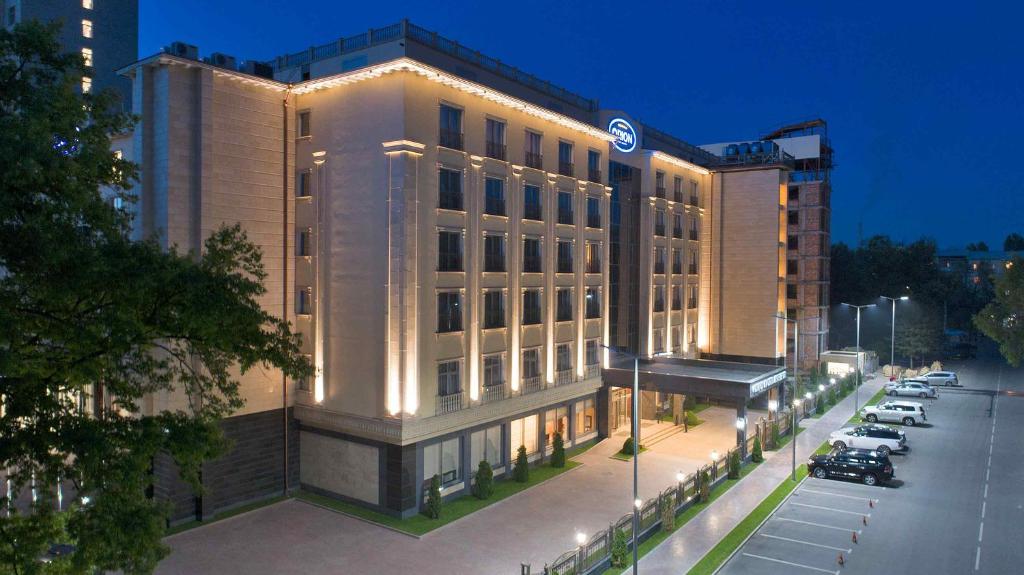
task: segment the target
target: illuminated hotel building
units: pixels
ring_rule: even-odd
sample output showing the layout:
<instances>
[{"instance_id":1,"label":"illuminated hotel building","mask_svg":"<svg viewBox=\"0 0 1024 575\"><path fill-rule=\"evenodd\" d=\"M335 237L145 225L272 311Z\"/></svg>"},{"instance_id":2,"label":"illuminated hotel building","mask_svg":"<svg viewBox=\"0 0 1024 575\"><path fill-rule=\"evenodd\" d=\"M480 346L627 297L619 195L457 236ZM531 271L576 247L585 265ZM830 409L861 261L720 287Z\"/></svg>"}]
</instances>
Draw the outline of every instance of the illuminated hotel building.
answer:
<instances>
[{"instance_id":1,"label":"illuminated hotel building","mask_svg":"<svg viewBox=\"0 0 1024 575\"><path fill-rule=\"evenodd\" d=\"M289 381L274 369L253 370L240 378L247 406L223 424L236 446L228 456L203 466L204 496L196 501L166 461L156 462L157 495L175 503L175 520L205 514L298 487L403 517L420 511L431 476L440 476L444 497L465 493L480 460L488 460L498 474L509 473L519 445L535 460L549 453L554 432L569 446L593 440L614 430L618 354L601 346L620 347L641 355L652 371L661 365L646 358L665 352L665 388L652 380L653 394L701 393L735 403L738 412L776 392L781 377L778 328L771 316L781 311L784 198L778 196L790 168L781 157L726 175L725 182L744 180L762 201L753 202L721 183L718 157L597 104L405 21L264 62L241 62L221 53L199 61L197 48L179 43L121 70L133 80L133 108L141 119L132 135L114 143L141 166L134 216L138 237L158 233L167 246L194 249L222 222L239 222L262 251L269 276L261 305L292 322L317 373L307 381ZM148 402L153 411L184 405L181 397L159 396ZM752 262L755 276L736 286L733 278ZM689 380L691 366L706 376Z\"/></svg>"}]
</instances>

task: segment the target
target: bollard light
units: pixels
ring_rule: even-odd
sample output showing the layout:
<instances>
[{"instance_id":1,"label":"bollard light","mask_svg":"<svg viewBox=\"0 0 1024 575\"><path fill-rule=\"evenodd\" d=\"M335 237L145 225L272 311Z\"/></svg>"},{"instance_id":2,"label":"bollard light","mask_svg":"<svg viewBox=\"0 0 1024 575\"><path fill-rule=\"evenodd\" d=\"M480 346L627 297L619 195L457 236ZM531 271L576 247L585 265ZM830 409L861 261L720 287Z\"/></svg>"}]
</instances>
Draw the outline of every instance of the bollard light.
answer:
<instances>
[{"instance_id":1,"label":"bollard light","mask_svg":"<svg viewBox=\"0 0 1024 575\"><path fill-rule=\"evenodd\" d=\"M746 420L743 418L737 418L735 423L736 427L738 430L742 430L745 428Z\"/></svg>"},{"instance_id":2,"label":"bollard light","mask_svg":"<svg viewBox=\"0 0 1024 575\"><path fill-rule=\"evenodd\" d=\"M825 386L823 384L819 384L818 388L819 390L819 392L823 392L825 390Z\"/></svg>"},{"instance_id":3,"label":"bollard light","mask_svg":"<svg viewBox=\"0 0 1024 575\"><path fill-rule=\"evenodd\" d=\"M634 505L636 509L640 509L642 507L643 503L644 502L640 499L638 498L634 500Z\"/></svg>"},{"instance_id":4,"label":"bollard light","mask_svg":"<svg viewBox=\"0 0 1024 575\"><path fill-rule=\"evenodd\" d=\"M833 378L830 378L830 384L834 385L836 384L836 380L835 377L831 377Z\"/></svg>"},{"instance_id":5,"label":"bollard light","mask_svg":"<svg viewBox=\"0 0 1024 575\"><path fill-rule=\"evenodd\" d=\"M676 478L678 483L682 483L684 481L685 477L684 473L680 471L676 473Z\"/></svg>"},{"instance_id":6,"label":"bollard light","mask_svg":"<svg viewBox=\"0 0 1024 575\"><path fill-rule=\"evenodd\" d=\"M799 407L801 403L802 402L798 399L795 399L793 402L793 406L795 407Z\"/></svg>"},{"instance_id":7,"label":"bollard light","mask_svg":"<svg viewBox=\"0 0 1024 575\"><path fill-rule=\"evenodd\" d=\"M806 392L805 394L805 398L808 400L810 400L813 396L814 395L810 392Z\"/></svg>"},{"instance_id":8,"label":"bollard light","mask_svg":"<svg viewBox=\"0 0 1024 575\"><path fill-rule=\"evenodd\" d=\"M581 546L586 542L586 534L582 532L577 532L576 535L576 540L578 545Z\"/></svg>"},{"instance_id":9,"label":"bollard light","mask_svg":"<svg viewBox=\"0 0 1024 575\"><path fill-rule=\"evenodd\" d=\"M717 462L719 455L717 451L718 450L712 450L710 455L712 462Z\"/></svg>"},{"instance_id":10,"label":"bollard light","mask_svg":"<svg viewBox=\"0 0 1024 575\"><path fill-rule=\"evenodd\" d=\"M768 405L769 411L773 412L777 411L779 406L779 402L778 401L773 399L774 400L769 400Z\"/></svg>"}]
</instances>

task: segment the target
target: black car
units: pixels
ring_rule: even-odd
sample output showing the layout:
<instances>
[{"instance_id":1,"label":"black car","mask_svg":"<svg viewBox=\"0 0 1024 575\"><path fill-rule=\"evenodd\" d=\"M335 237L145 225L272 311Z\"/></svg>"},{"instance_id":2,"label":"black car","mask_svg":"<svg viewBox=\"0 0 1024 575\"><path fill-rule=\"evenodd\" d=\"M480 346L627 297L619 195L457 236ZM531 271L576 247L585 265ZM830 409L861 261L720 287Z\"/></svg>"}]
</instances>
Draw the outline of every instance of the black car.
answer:
<instances>
[{"instance_id":1,"label":"black car","mask_svg":"<svg viewBox=\"0 0 1024 575\"><path fill-rule=\"evenodd\" d=\"M883 455L874 450L850 448L841 450L833 450L830 454L812 456L808 462L808 471L815 477L821 479L829 478L840 479L856 479L869 486L887 482L894 477L894 469L887 455Z\"/></svg>"}]
</instances>

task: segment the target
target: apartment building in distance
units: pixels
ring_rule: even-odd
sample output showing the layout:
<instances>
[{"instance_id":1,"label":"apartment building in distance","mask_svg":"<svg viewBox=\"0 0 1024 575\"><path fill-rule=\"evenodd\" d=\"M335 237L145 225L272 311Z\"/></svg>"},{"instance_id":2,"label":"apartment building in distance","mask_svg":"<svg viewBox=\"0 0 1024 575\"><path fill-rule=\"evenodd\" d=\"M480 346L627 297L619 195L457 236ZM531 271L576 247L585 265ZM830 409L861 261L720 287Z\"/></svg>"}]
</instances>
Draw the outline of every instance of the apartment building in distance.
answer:
<instances>
[{"instance_id":1,"label":"apartment building in distance","mask_svg":"<svg viewBox=\"0 0 1024 575\"><path fill-rule=\"evenodd\" d=\"M138 0L2 0L3 7L2 20L5 27L9 29L21 22L36 20L43 22L59 22L61 26L59 38L64 51L81 54L85 62L86 72L82 80L81 89L85 92L112 89L120 96L122 106L128 108L131 101L131 82L117 73L118 69L138 59Z\"/></svg>"},{"instance_id":2,"label":"apartment building in distance","mask_svg":"<svg viewBox=\"0 0 1024 575\"><path fill-rule=\"evenodd\" d=\"M264 62L244 61L219 53L200 60L197 48L180 42L120 70L132 83L132 104L140 120L131 135L115 140L117 149L141 166L133 214L137 236L158 235L165 246L196 250L219 224L239 222L262 251L269 276L262 306L293 324L316 371L308 381L290 381L273 369L252 370L239 378L247 406L223 423L234 450L203 468L204 495L192 495L166 459L155 463L156 496L173 502L175 521L204 515L298 487L402 517L420 512L431 477L440 477L444 498L465 494L479 461L488 460L498 475L508 473L520 445L534 461L550 450L555 432L571 447L615 432L631 416L629 381L621 351L643 358L645 418L694 394L734 405L742 419L748 405L781 398L783 340L777 315L784 314L788 187L794 159L780 150L726 165L722 157L458 44L405 21ZM183 406L183 398L165 394L148 398L147 411Z\"/></svg>"}]
</instances>

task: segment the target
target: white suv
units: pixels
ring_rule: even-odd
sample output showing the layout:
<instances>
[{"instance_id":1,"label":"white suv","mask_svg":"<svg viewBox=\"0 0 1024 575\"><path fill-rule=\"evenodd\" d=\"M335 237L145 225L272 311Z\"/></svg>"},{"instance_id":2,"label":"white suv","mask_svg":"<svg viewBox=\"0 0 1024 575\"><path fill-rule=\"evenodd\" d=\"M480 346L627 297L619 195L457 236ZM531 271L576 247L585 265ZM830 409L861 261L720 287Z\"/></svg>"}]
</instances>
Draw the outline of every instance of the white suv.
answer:
<instances>
[{"instance_id":1,"label":"white suv","mask_svg":"<svg viewBox=\"0 0 1024 575\"><path fill-rule=\"evenodd\" d=\"M917 378L918 379L923 379L927 381L929 385L936 386L960 386L956 372L940 371L931 371Z\"/></svg>"},{"instance_id":2,"label":"white suv","mask_svg":"<svg viewBox=\"0 0 1024 575\"><path fill-rule=\"evenodd\" d=\"M840 449L853 448L861 448L875 451L882 455L888 456L892 452L905 450L906 446L906 436L904 432L887 426L874 424L866 424L853 427L845 428L835 431L830 435L829 444L834 448Z\"/></svg>"},{"instance_id":3,"label":"white suv","mask_svg":"<svg viewBox=\"0 0 1024 575\"><path fill-rule=\"evenodd\" d=\"M920 422L927 420L923 406L918 402L900 401L895 400L882 402L876 406L866 406L861 411L861 417L871 423L883 421L897 422L907 426L913 426Z\"/></svg>"}]
</instances>

